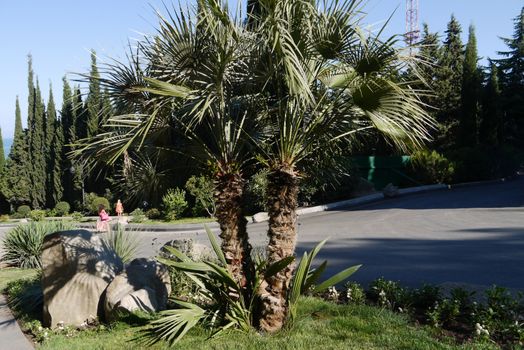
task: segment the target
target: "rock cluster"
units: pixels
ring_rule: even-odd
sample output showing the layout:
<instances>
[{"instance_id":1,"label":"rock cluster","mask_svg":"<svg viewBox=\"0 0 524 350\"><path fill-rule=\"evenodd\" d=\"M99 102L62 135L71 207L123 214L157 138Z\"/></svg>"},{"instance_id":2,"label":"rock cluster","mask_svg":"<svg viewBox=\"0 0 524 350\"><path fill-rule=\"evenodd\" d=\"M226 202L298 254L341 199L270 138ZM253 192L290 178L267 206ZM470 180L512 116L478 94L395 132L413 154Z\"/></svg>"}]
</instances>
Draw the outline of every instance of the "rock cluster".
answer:
<instances>
[{"instance_id":1,"label":"rock cluster","mask_svg":"<svg viewBox=\"0 0 524 350\"><path fill-rule=\"evenodd\" d=\"M121 260L100 236L85 230L73 230L54 233L45 237L42 254L42 284L44 299L43 316L44 326L54 328L60 325L84 326L100 319L114 320L119 312L140 310L149 312L162 310L166 305L171 288L169 273L164 266L155 261L146 259L135 259L125 269Z\"/></svg>"}]
</instances>

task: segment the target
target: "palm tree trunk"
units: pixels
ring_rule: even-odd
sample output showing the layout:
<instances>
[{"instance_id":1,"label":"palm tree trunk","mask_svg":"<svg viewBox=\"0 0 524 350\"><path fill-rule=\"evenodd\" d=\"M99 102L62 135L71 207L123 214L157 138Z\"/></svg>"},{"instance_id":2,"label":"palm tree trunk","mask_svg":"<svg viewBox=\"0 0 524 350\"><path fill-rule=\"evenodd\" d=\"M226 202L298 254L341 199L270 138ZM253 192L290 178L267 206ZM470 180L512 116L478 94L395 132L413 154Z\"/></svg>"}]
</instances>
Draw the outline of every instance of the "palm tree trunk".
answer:
<instances>
[{"instance_id":1,"label":"palm tree trunk","mask_svg":"<svg viewBox=\"0 0 524 350\"><path fill-rule=\"evenodd\" d=\"M247 295L251 295L250 285L247 281L252 281L254 270L251 258L251 246L249 243L247 231L246 227L247 221L243 214L242 205L244 190L244 180L241 175L237 173L231 174L220 174L215 177L215 187L216 217L221 229L220 237L222 240L221 247L227 261L229 270L235 279L244 289Z\"/></svg>"},{"instance_id":2,"label":"palm tree trunk","mask_svg":"<svg viewBox=\"0 0 524 350\"><path fill-rule=\"evenodd\" d=\"M268 185L267 189L269 222L267 254L268 264L272 264L286 257L294 255L297 237L297 230L296 226L297 216L296 212L298 191L298 179L292 168L283 168L272 171L268 176ZM262 303L260 326L261 330L272 333L281 329L287 317L288 312L287 297L295 265L292 264L277 274L265 280L262 284L259 292Z\"/></svg>"}]
</instances>

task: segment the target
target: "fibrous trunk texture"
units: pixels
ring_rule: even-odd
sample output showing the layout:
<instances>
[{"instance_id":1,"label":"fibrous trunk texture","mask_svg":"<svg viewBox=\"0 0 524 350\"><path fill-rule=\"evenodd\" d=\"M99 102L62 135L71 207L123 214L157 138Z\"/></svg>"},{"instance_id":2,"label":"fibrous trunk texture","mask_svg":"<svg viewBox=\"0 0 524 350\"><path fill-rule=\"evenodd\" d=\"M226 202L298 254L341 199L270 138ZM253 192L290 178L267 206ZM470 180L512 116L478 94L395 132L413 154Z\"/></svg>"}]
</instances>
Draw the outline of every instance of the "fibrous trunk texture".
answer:
<instances>
[{"instance_id":1,"label":"fibrous trunk texture","mask_svg":"<svg viewBox=\"0 0 524 350\"><path fill-rule=\"evenodd\" d=\"M242 204L244 189L244 180L240 174L235 173L233 174L221 174L216 176L215 181L215 187L216 217L221 229L220 237L222 240L221 247L226 259L229 270L237 282L243 287L248 296L251 292L249 282L253 277L253 266L251 258L251 246L249 243L247 231L246 227L247 221L243 214Z\"/></svg>"},{"instance_id":2,"label":"fibrous trunk texture","mask_svg":"<svg viewBox=\"0 0 524 350\"><path fill-rule=\"evenodd\" d=\"M296 228L297 216L296 212L298 191L298 180L292 169L280 169L271 172L268 176L268 186L267 190L269 223L267 252L268 266L294 254L298 232ZM262 331L272 333L281 329L286 319L288 312L287 297L295 265L291 264L274 276L264 280L259 291L262 304L260 327Z\"/></svg>"}]
</instances>

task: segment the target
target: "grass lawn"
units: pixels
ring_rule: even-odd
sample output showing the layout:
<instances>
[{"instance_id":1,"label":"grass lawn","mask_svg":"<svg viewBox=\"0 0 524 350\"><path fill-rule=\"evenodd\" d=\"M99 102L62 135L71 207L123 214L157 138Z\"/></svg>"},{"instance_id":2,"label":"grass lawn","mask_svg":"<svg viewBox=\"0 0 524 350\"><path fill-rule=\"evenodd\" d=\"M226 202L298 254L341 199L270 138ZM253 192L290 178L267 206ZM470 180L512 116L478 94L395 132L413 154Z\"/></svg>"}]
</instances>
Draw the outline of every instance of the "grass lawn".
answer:
<instances>
[{"instance_id":1,"label":"grass lawn","mask_svg":"<svg viewBox=\"0 0 524 350\"><path fill-rule=\"evenodd\" d=\"M34 277L37 273L37 269L31 269L9 268L0 268L0 293L4 290L9 282L22 279Z\"/></svg>"},{"instance_id":2,"label":"grass lawn","mask_svg":"<svg viewBox=\"0 0 524 350\"><path fill-rule=\"evenodd\" d=\"M471 343L458 345L450 338L438 335L436 330L426 327L417 327L410 325L407 317L382 309L370 306L348 305L340 306L313 298L302 298L299 308L299 316L294 327L274 336L262 336L256 333L246 334L235 331L231 331L211 340L205 340L210 333L202 329L195 329L185 336L175 349L193 349L214 350L239 349L256 350L349 349L371 350L376 349L472 349L498 349L496 345L485 343ZM107 330L78 332L75 336L53 335L39 348L56 350L65 349L168 349L167 344L158 343L150 347L133 340L145 326L131 327L125 324L119 323Z\"/></svg>"}]
</instances>

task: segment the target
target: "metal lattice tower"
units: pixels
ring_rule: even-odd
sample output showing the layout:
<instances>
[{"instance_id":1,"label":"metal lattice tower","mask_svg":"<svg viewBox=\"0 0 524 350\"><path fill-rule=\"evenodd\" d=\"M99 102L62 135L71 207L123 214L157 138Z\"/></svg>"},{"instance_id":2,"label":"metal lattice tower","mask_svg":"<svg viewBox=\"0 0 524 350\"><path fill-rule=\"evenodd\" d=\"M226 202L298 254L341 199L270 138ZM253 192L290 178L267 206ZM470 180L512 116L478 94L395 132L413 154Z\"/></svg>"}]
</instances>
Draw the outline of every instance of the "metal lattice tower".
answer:
<instances>
[{"instance_id":1,"label":"metal lattice tower","mask_svg":"<svg viewBox=\"0 0 524 350\"><path fill-rule=\"evenodd\" d=\"M411 47L418 42L420 36L419 23L419 0L406 0L406 30L405 39L407 44Z\"/></svg>"}]
</instances>

